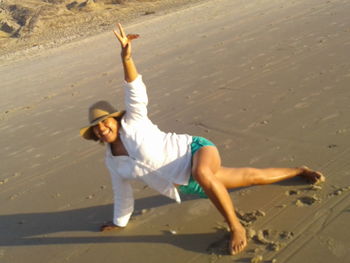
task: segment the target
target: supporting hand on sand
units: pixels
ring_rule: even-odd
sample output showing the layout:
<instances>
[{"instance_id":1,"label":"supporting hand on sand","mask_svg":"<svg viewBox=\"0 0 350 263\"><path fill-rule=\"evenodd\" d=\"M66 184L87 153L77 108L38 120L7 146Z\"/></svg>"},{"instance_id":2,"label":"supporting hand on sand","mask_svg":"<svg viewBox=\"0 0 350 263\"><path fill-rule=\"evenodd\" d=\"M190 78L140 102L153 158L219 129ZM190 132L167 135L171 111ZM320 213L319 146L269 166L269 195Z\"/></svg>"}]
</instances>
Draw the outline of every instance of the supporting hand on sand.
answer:
<instances>
[{"instance_id":1,"label":"supporting hand on sand","mask_svg":"<svg viewBox=\"0 0 350 263\"><path fill-rule=\"evenodd\" d=\"M119 32L119 34L117 30L114 30L114 33L119 41L121 45L122 50L121 54L124 59L129 59L131 56L131 41L138 38L140 36L137 34L130 34L126 35L123 28L119 22L118 24Z\"/></svg>"},{"instance_id":2,"label":"supporting hand on sand","mask_svg":"<svg viewBox=\"0 0 350 263\"><path fill-rule=\"evenodd\" d=\"M108 222L104 224L100 227L100 231L103 232L109 231L113 230L122 229L122 227L117 226L112 222Z\"/></svg>"}]
</instances>

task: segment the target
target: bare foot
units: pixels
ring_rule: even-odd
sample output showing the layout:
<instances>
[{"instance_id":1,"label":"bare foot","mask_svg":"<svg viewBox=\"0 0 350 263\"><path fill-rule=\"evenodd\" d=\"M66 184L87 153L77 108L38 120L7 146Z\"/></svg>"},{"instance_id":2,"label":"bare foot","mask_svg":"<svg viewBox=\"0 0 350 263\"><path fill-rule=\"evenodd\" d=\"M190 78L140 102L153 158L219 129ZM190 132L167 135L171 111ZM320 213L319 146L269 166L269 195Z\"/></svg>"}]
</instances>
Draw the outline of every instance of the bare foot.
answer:
<instances>
[{"instance_id":1,"label":"bare foot","mask_svg":"<svg viewBox=\"0 0 350 263\"><path fill-rule=\"evenodd\" d=\"M319 184L325 181L325 176L320 172L312 170L309 168L305 166L303 166L302 168L301 166L302 172L298 175L304 178L309 182L313 184Z\"/></svg>"},{"instance_id":2,"label":"bare foot","mask_svg":"<svg viewBox=\"0 0 350 263\"><path fill-rule=\"evenodd\" d=\"M246 231L244 227L240 225L233 230L231 234L231 238L229 244L229 252L231 255L235 255L243 251L247 244L246 233Z\"/></svg>"}]
</instances>

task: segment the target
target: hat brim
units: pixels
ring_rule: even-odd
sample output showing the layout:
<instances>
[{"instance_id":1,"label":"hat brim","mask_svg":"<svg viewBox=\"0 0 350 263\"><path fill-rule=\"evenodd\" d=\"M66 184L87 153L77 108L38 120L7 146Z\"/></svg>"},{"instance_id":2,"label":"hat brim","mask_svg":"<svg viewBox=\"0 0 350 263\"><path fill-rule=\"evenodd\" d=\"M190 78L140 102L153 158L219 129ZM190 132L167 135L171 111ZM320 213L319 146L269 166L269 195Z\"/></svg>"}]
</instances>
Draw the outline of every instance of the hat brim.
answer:
<instances>
[{"instance_id":1,"label":"hat brim","mask_svg":"<svg viewBox=\"0 0 350 263\"><path fill-rule=\"evenodd\" d=\"M99 140L93 132L92 127L96 125L100 122L106 119L111 117L118 118L122 118L125 113L125 111L121 111L113 113L101 117L93 121L89 126L81 128L80 131L80 137L81 135L84 139L91 140Z\"/></svg>"}]
</instances>

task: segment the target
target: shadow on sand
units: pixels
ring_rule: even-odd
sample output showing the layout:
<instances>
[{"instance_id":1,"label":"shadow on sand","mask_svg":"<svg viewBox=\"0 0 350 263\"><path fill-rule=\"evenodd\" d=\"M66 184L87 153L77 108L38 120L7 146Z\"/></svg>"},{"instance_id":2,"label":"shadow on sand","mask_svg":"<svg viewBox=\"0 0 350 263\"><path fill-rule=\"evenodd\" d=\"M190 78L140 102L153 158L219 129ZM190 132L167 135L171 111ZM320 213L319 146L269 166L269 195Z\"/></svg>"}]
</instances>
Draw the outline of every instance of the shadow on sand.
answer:
<instances>
[{"instance_id":1,"label":"shadow on sand","mask_svg":"<svg viewBox=\"0 0 350 263\"><path fill-rule=\"evenodd\" d=\"M195 251L199 253L211 253L216 250L221 250L226 244L229 237L226 231L220 230L202 234L179 234L173 235L169 232L164 231L161 235L125 235L128 228L107 233L100 233L99 228L107 219L112 218L113 204L56 212L38 213L28 213L5 215L0 215L0 227L1 231L0 242L0 246L33 246L48 245L71 244L106 243L167 243L188 250ZM173 201L163 196L153 196L136 200L135 205L135 211L163 206L173 203ZM67 234L67 232L78 232L82 230L82 233ZM195 199L191 197L186 197L183 201ZM64 231L64 235L59 233Z\"/></svg>"},{"instance_id":2,"label":"shadow on sand","mask_svg":"<svg viewBox=\"0 0 350 263\"><path fill-rule=\"evenodd\" d=\"M128 228L107 233L99 233L99 227L108 219L112 218L113 204L103 205L64 211L41 213L24 213L5 215L0 215L0 246L32 246L66 244L109 243L167 243L188 250L194 251L200 253L216 253L225 254L226 249L229 236L225 230L218 230L210 233L192 234L180 234L173 235L169 232L164 232L160 235L127 235ZM142 209L147 209L159 207L171 204L174 201L162 196L153 196L142 198L135 201L135 210L134 217L137 217ZM293 179L278 183L278 185L291 186L296 186L305 185L304 180ZM187 195L182 198L184 202L198 198ZM77 233L71 235L66 232L79 232L84 232L77 237ZM59 233L64 231L64 235Z\"/></svg>"}]
</instances>

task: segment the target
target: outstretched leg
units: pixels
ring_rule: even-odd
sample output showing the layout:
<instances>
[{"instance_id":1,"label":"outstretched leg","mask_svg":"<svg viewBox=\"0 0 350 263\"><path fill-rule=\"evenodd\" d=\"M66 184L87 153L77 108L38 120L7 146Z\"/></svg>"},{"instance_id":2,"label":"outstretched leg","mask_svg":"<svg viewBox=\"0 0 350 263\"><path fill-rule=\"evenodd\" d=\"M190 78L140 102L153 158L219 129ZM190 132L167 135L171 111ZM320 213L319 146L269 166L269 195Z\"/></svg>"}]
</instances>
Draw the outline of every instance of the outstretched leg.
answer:
<instances>
[{"instance_id":1,"label":"outstretched leg","mask_svg":"<svg viewBox=\"0 0 350 263\"><path fill-rule=\"evenodd\" d=\"M232 168L220 167L217 173L215 174L226 187L228 189L229 189L254 185L259 185L270 184L274 183L298 176L302 177L311 183L317 183L324 182L325 178L320 172L314 171L306 167L294 168L267 168L263 169L251 168Z\"/></svg>"},{"instance_id":2,"label":"outstretched leg","mask_svg":"<svg viewBox=\"0 0 350 263\"><path fill-rule=\"evenodd\" d=\"M200 184L207 195L216 207L224 217L228 224L231 231L231 238L229 250L231 254L235 254L241 252L247 244L246 233L244 228L241 224L235 213L233 203L225 185L215 175L219 170L221 166L221 162L219 154L215 146L206 146L198 150L193 157L192 174L197 182Z\"/></svg>"}]
</instances>

